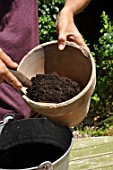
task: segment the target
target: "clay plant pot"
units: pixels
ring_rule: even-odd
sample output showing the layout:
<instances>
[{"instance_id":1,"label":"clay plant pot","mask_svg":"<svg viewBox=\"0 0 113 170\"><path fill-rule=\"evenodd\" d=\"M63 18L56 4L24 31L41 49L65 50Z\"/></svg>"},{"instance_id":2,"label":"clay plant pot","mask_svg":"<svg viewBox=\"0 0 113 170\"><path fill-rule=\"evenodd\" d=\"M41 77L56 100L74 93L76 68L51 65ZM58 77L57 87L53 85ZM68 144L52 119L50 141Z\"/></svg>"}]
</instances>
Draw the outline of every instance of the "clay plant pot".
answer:
<instances>
[{"instance_id":1,"label":"clay plant pot","mask_svg":"<svg viewBox=\"0 0 113 170\"><path fill-rule=\"evenodd\" d=\"M79 83L81 90L81 92L76 96L64 102L56 104L57 103L51 103L35 102L31 100L27 97L25 93L26 89L22 88L23 94L24 92L23 98L30 107L35 111L40 113L54 123L60 126L65 126L70 127L75 126L81 122L86 116L89 110L91 96L94 90L96 82L96 74L95 63L93 58L89 52L88 52L84 49L76 44L71 42L67 42L66 48L62 51L58 50L58 45L57 41L52 41L40 45L31 50L22 60L19 65L18 70L23 73L30 79L38 74L43 74L55 72L59 74L60 76L64 76L70 78L70 79Z\"/></svg>"}]
</instances>

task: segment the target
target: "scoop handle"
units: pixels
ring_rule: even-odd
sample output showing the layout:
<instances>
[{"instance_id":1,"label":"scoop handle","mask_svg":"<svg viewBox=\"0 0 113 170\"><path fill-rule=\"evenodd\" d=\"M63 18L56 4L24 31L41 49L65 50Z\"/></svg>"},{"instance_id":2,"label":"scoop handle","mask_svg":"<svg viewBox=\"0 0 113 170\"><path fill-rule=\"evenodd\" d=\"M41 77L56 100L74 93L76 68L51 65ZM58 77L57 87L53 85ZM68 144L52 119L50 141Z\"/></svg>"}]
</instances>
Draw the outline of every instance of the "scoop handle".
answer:
<instances>
[{"instance_id":1,"label":"scoop handle","mask_svg":"<svg viewBox=\"0 0 113 170\"><path fill-rule=\"evenodd\" d=\"M24 74L16 70L15 70L8 68L11 73L21 82L23 86L27 87L31 87L32 85L32 81L27 78Z\"/></svg>"}]
</instances>

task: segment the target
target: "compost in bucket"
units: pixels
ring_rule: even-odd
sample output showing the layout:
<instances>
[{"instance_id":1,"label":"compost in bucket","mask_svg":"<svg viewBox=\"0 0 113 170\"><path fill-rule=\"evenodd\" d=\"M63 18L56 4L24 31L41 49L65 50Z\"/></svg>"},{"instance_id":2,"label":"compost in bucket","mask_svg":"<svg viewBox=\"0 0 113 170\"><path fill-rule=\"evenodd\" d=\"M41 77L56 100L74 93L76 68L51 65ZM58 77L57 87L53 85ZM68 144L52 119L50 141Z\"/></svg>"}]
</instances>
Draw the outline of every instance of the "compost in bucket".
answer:
<instances>
[{"instance_id":1,"label":"compost in bucket","mask_svg":"<svg viewBox=\"0 0 113 170\"><path fill-rule=\"evenodd\" d=\"M46 161L54 162L60 158L65 152L65 151L60 148L57 147L51 144L36 143L32 143L30 144L20 144L16 146L10 148L6 150L0 151L0 168L7 169L21 169L35 167Z\"/></svg>"},{"instance_id":2,"label":"compost in bucket","mask_svg":"<svg viewBox=\"0 0 113 170\"><path fill-rule=\"evenodd\" d=\"M68 78L63 76L59 76L55 71L54 73L44 74L37 74L36 77L32 77L31 82L32 80L32 87L29 87L27 90L27 96L32 100L38 102L60 103L68 100L77 95L80 91L80 87L78 83Z\"/></svg>"}]
</instances>

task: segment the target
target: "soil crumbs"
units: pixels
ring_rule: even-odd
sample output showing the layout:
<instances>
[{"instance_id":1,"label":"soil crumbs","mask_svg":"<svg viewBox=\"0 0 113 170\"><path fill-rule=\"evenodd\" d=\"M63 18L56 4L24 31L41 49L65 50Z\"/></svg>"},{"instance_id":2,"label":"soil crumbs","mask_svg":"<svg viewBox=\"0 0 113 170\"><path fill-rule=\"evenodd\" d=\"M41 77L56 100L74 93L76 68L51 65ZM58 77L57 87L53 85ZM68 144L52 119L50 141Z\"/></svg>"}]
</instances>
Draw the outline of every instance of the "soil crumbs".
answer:
<instances>
[{"instance_id":1,"label":"soil crumbs","mask_svg":"<svg viewBox=\"0 0 113 170\"><path fill-rule=\"evenodd\" d=\"M27 91L27 96L32 100L38 102L55 103L60 103L68 100L80 93L80 87L78 83L68 78L63 76L60 76L55 72L47 74L37 74L36 77L32 77L31 82L32 80L32 87L28 88Z\"/></svg>"}]
</instances>

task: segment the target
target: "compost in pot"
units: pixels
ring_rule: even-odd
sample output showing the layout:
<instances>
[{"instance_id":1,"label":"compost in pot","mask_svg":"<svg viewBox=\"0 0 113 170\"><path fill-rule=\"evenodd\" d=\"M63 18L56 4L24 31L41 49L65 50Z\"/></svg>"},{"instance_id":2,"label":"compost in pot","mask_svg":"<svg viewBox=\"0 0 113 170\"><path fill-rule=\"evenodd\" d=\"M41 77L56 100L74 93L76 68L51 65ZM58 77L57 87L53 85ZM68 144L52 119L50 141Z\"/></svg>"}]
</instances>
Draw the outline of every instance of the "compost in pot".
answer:
<instances>
[{"instance_id":1,"label":"compost in pot","mask_svg":"<svg viewBox=\"0 0 113 170\"><path fill-rule=\"evenodd\" d=\"M0 167L2 167L4 169L22 169L26 168L33 167L40 165L43 162L47 161L54 162L58 159L65 153L62 149L55 146L51 144L35 143L31 143L27 144L21 144L14 147L12 147L6 150L0 151Z\"/></svg>"},{"instance_id":2,"label":"compost in pot","mask_svg":"<svg viewBox=\"0 0 113 170\"><path fill-rule=\"evenodd\" d=\"M63 102L68 100L77 95L80 91L80 87L78 83L68 78L63 76L59 76L55 71L54 73L44 74L45 75L39 74L37 74L36 77L32 77L31 82L32 80L32 87L28 88L27 91L27 96L32 100L37 102L41 102L58 103Z\"/></svg>"}]
</instances>

